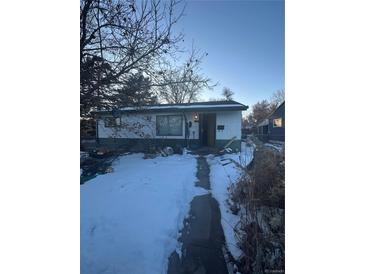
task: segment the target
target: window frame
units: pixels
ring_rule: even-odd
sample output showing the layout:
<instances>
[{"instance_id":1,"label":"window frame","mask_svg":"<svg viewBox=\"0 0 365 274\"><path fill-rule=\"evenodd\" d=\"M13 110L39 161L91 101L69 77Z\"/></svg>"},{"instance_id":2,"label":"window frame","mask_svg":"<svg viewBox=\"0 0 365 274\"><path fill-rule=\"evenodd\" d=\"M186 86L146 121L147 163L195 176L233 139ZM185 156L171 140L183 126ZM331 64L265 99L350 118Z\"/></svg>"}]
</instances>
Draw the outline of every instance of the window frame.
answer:
<instances>
[{"instance_id":1,"label":"window frame","mask_svg":"<svg viewBox=\"0 0 365 274\"><path fill-rule=\"evenodd\" d=\"M281 117L277 118L274 118L273 121L273 128L282 128L283 126L283 122ZM280 120L280 126L279 126L275 124L275 120Z\"/></svg>"},{"instance_id":2,"label":"window frame","mask_svg":"<svg viewBox=\"0 0 365 274\"><path fill-rule=\"evenodd\" d=\"M183 116L178 114L170 114L166 115L156 115L156 136L183 136ZM161 117L167 117L168 131L170 131L170 122L169 118L172 117L179 117L181 119L181 123L180 130L181 134L170 134L172 133L165 134L161 134L159 131L159 126L158 119Z\"/></svg>"},{"instance_id":3,"label":"window frame","mask_svg":"<svg viewBox=\"0 0 365 274\"><path fill-rule=\"evenodd\" d=\"M104 123L104 127L107 128L115 128L120 127L121 123L121 118L119 117L104 117L103 119ZM114 121L113 125L110 125L107 121L107 120L112 121L110 120L114 120Z\"/></svg>"}]
</instances>

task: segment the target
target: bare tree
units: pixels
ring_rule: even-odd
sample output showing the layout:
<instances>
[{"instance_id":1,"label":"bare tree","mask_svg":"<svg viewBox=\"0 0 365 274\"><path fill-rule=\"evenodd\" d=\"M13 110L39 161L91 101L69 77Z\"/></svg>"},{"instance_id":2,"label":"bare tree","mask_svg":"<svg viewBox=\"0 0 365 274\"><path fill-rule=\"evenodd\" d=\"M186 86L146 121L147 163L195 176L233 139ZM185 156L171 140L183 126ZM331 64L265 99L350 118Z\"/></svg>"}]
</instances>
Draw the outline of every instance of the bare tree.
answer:
<instances>
[{"instance_id":1,"label":"bare tree","mask_svg":"<svg viewBox=\"0 0 365 274\"><path fill-rule=\"evenodd\" d=\"M276 106L272 104L266 100L261 100L263 101L258 102L252 106L252 108L251 113L247 116L246 121L249 125L256 125L265 119L275 110Z\"/></svg>"},{"instance_id":2,"label":"bare tree","mask_svg":"<svg viewBox=\"0 0 365 274\"><path fill-rule=\"evenodd\" d=\"M276 90L278 91L274 92L272 96L270 101L266 100L264 100L260 101L253 105L251 109L251 113L248 114L245 120L245 123L250 126L252 126L256 125L262 121L270 115L285 99L285 95L284 90Z\"/></svg>"},{"instance_id":3,"label":"bare tree","mask_svg":"<svg viewBox=\"0 0 365 274\"><path fill-rule=\"evenodd\" d=\"M199 95L203 90L205 88L211 89L214 85L210 85L211 80L203 75L200 71L200 65L205 54L198 53L200 52L194 49L193 48L186 62L180 67L176 67L168 62L164 64L165 69L162 69L159 74L159 78L158 83L162 83L156 89L161 100L170 103L188 103L197 101Z\"/></svg>"},{"instance_id":4,"label":"bare tree","mask_svg":"<svg viewBox=\"0 0 365 274\"><path fill-rule=\"evenodd\" d=\"M222 91L222 95L224 98L224 100L228 101L233 100L233 97L234 93L230 88L226 87L224 87Z\"/></svg>"},{"instance_id":5,"label":"bare tree","mask_svg":"<svg viewBox=\"0 0 365 274\"><path fill-rule=\"evenodd\" d=\"M208 100L208 101L213 102L225 100L222 98L214 97L210 97Z\"/></svg>"},{"instance_id":6,"label":"bare tree","mask_svg":"<svg viewBox=\"0 0 365 274\"><path fill-rule=\"evenodd\" d=\"M184 9L179 9L180 0L171 0L167 2L160 0L145 1L123 0L81 0L80 9L80 74L81 104L85 107L81 109L81 113L86 115L93 109L113 105L113 100L108 96L114 96L127 79L133 74L142 72L146 75L153 75L161 57L176 52L178 43L183 39L182 34L173 34L172 29L181 17ZM92 102L87 105L84 101Z\"/></svg>"},{"instance_id":7,"label":"bare tree","mask_svg":"<svg viewBox=\"0 0 365 274\"><path fill-rule=\"evenodd\" d=\"M272 97L271 98L271 104L277 106L281 104L281 103L285 101L285 93L284 89L280 89L273 93Z\"/></svg>"}]
</instances>

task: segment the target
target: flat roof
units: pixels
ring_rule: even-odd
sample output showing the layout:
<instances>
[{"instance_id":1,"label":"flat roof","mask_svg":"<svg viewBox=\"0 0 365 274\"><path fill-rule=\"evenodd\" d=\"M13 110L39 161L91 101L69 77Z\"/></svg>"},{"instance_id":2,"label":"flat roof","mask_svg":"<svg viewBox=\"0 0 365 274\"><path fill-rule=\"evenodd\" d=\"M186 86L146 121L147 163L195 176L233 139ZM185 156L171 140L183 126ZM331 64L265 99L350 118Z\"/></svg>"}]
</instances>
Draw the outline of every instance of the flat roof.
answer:
<instances>
[{"instance_id":1,"label":"flat roof","mask_svg":"<svg viewBox=\"0 0 365 274\"><path fill-rule=\"evenodd\" d=\"M134 107L125 107L117 109L111 110L105 110L93 111L93 113L102 114L114 114L140 112L181 112L185 110L192 111L218 111L247 110L248 106L242 104L235 101L229 100L231 101L221 101L199 102L190 103L174 104L161 104L149 105Z\"/></svg>"}]
</instances>

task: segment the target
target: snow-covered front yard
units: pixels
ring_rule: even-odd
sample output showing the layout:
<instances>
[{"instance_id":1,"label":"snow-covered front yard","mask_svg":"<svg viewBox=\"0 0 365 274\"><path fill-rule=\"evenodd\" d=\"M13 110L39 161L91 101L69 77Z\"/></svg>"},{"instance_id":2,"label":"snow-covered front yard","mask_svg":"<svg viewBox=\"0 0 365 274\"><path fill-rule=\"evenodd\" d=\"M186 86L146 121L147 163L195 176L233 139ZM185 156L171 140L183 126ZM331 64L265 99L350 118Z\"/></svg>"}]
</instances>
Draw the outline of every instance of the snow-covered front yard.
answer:
<instances>
[{"instance_id":1,"label":"snow-covered front yard","mask_svg":"<svg viewBox=\"0 0 365 274\"><path fill-rule=\"evenodd\" d=\"M157 274L166 273L169 255L176 249L180 248L177 240L179 231L183 226L183 221L189 211L190 202L194 196L207 193L203 188L195 187L197 162L195 157L191 155L175 155L168 157L158 157L154 159L143 159L143 154L134 154L120 157L113 165L114 172L99 176L81 185L81 232L81 273L89 274L98 273L142 273Z\"/></svg>"},{"instance_id":2,"label":"snow-covered front yard","mask_svg":"<svg viewBox=\"0 0 365 274\"><path fill-rule=\"evenodd\" d=\"M179 232L183 227L184 218L188 215L191 202L194 196L209 193L205 189L195 186L197 167L197 158L192 155L174 155L167 157L158 157L154 159L143 159L143 154L132 154L121 157L113 163L113 172L101 175L81 185L81 227L81 273L85 274L102 273L137 273L161 274L167 272L168 258L175 249L180 254L181 245L178 241ZM222 217L221 222L224 232L228 249L236 259L241 255L241 251L236 246L233 229L240 217L232 214L227 203L229 196L227 188L232 183L236 183L242 172L230 159L245 166L253 159L253 147L242 144L242 152L215 157L211 155L207 156L207 160L210 167L210 176L211 192L214 198L218 201Z\"/></svg>"}]
</instances>

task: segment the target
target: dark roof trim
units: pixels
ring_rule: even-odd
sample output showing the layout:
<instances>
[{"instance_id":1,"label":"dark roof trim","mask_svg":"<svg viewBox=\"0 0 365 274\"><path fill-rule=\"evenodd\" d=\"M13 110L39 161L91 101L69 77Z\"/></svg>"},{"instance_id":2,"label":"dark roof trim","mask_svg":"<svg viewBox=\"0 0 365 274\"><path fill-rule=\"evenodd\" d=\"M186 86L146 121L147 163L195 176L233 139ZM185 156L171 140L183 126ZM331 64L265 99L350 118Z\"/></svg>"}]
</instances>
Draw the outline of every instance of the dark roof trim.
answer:
<instances>
[{"instance_id":1,"label":"dark roof trim","mask_svg":"<svg viewBox=\"0 0 365 274\"><path fill-rule=\"evenodd\" d=\"M272 117L276 112L277 110L278 112L278 108L279 109L285 104L285 100L278 106L277 106L275 110L267 117L268 119L272 118Z\"/></svg>"},{"instance_id":2,"label":"dark roof trim","mask_svg":"<svg viewBox=\"0 0 365 274\"><path fill-rule=\"evenodd\" d=\"M235 101L215 101L211 102L199 102L195 103L175 104L166 104L150 105L138 107L129 107L113 110L106 110L94 111L93 113L101 115L109 115L107 114L119 115L125 113L145 113L178 112L201 112L208 111L206 112L219 111L224 111L247 110L248 106L239 103Z\"/></svg>"}]
</instances>

